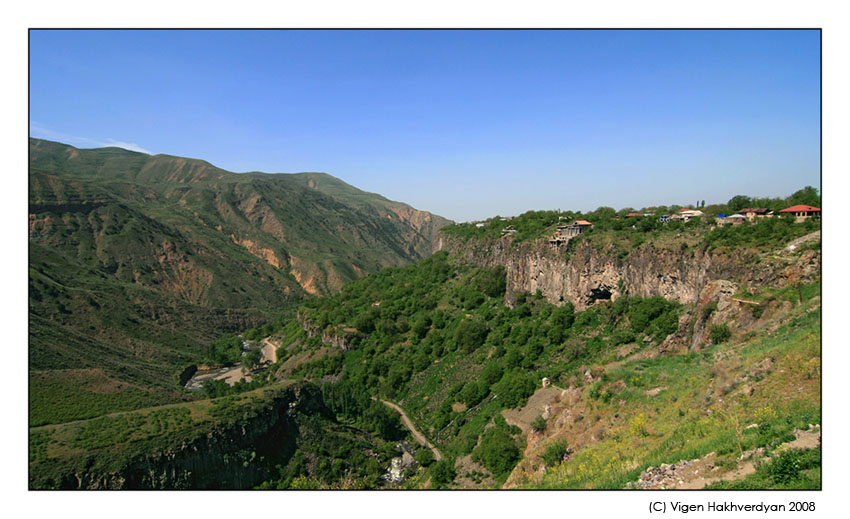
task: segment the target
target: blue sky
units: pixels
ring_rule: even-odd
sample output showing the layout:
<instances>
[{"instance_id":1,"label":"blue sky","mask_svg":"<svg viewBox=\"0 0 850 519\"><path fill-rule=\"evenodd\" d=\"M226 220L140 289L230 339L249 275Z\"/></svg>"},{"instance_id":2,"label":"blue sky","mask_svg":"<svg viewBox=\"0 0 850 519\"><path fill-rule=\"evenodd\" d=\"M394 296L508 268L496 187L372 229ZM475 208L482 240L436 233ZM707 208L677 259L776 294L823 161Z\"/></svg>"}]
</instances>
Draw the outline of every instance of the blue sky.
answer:
<instances>
[{"instance_id":1,"label":"blue sky","mask_svg":"<svg viewBox=\"0 0 850 519\"><path fill-rule=\"evenodd\" d=\"M82 147L117 145L149 152L201 158L227 170L276 172L325 171L358 187L460 221L520 213L530 209L592 210L602 205L618 208L677 203L722 202L737 194L784 196L806 185L820 186L820 33L812 31L30 31L30 134Z\"/></svg>"}]
</instances>

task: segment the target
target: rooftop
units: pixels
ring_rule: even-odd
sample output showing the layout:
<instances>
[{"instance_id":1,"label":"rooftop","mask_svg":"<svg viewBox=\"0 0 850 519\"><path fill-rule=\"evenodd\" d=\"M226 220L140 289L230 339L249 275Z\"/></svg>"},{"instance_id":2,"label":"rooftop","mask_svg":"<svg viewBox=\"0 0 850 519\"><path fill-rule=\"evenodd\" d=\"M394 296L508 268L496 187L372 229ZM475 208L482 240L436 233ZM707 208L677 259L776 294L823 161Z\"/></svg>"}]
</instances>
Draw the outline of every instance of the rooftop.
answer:
<instances>
[{"instance_id":1,"label":"rooftop","mask_svg":"<svg viewBox=\"0 0 850 519\"><path fill-rule=\"evenodd\" d=\"M780 213L791 212L820 212L822 209L808 205L798 204L779 211Z\"/></svg>"}]
</instances>

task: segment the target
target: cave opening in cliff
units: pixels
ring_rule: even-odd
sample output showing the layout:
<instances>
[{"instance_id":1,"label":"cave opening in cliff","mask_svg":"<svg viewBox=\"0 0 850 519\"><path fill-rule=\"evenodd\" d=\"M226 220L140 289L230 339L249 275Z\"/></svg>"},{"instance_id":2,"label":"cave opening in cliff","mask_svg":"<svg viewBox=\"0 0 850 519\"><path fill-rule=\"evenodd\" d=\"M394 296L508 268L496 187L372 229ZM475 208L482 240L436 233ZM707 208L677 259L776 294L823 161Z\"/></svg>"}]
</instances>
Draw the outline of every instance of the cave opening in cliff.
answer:
<instances>
[{"instance_id":1,"label":"cave opening in cliff","mask_svg":"<svg viewBox=\"0 0 850 519\"><path fill-rule=\"evenodd\" d=\"M596 303L601 300L611 300L612 294L610 288L605 286L591 289L588 299L590 304Z\"/></svg>"}]
</instances>

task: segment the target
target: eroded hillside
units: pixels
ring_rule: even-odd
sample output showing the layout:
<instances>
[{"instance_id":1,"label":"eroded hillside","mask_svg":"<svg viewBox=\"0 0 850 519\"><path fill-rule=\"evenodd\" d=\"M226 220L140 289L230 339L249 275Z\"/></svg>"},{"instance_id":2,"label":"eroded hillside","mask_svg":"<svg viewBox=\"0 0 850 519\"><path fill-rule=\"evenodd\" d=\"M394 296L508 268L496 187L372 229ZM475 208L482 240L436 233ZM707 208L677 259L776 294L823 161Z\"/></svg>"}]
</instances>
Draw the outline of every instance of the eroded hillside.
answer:
<instances>
[{"instance_id":1,"label":"eroded hillside","mask_svg":"<svg viewBox=\"0 0 850 519\"><path fill-rule=\"evenodd\" d=\"M160 155L152 156L116 148L87 150L31 138L29 184L29 271L31 420L38 424L89 416L104 409L92 404L108 395L117 410L190 398L181 392L177 377L186 366L203 359L211 342L223 334L237 332L286 314L307 296L333 294L345 283L384 268L406 265L431 253L437 229L447 220L359 190L327 175L233 174L200 160ZM82 386L102 389L75 391L81 380ZM132 389L133 396L119 397Z\"/></svg>"}]
</instances>

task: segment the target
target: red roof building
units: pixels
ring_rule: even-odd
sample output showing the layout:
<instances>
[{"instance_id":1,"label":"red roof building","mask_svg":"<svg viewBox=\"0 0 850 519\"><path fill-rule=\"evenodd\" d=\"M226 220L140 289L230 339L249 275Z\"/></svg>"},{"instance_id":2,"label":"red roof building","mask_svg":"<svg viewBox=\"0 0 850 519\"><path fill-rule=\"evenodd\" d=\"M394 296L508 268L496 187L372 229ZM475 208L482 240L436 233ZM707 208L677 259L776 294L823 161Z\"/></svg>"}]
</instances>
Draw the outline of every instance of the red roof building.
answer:
<instances>
[{"instance_id":1,"label":"red roof building","mask_svg":"<svg viewBox=\"0 0 850 519\"><path fill-rule=\"evenodd\" d=\"M593 224L587 221L583 220L577 220L575 223L575 225L584 226L592 226Z\"/></svg>"},{"instance_id":2,"label":"red roof building","mask_svg":"<svg viewBox=\"0 0 850 519\"><path fill-rule=\"evenodd\" d=\"M793 215L799 218L819 217L821 213L821 209L813 206L798 204L785 209L779 211L779 213L784 214L788 214Z\"/></svg>"}]
</instances>

